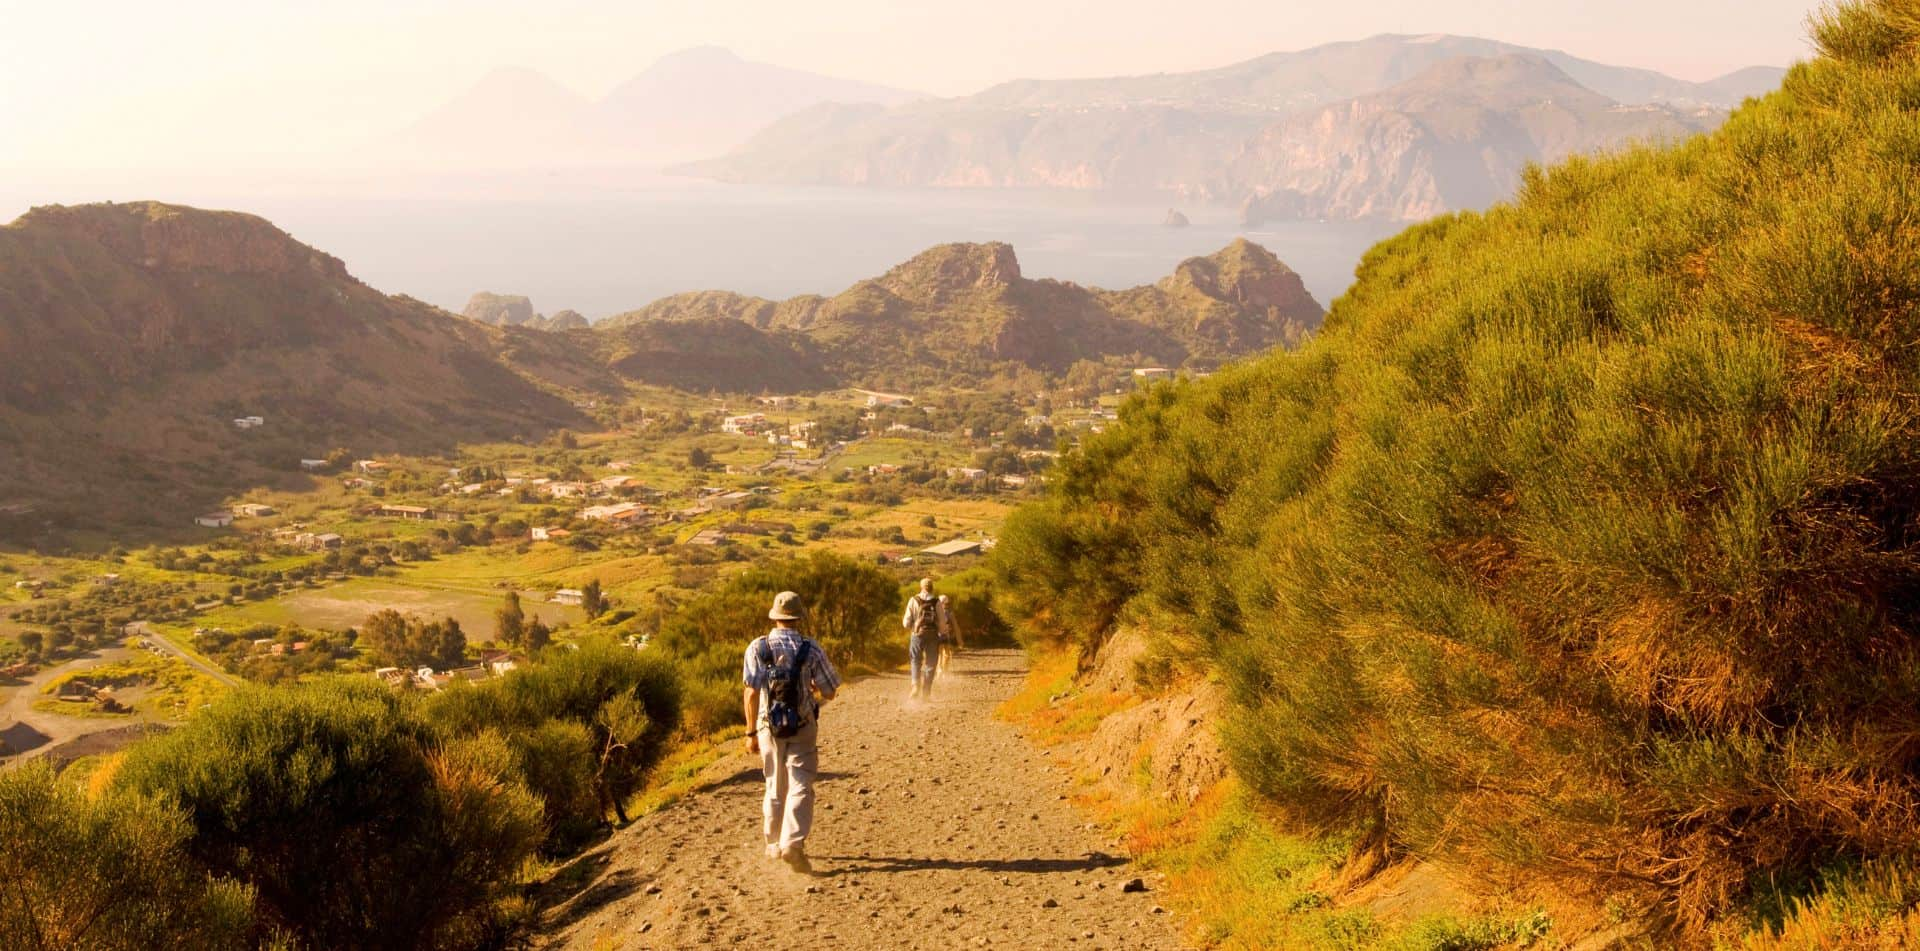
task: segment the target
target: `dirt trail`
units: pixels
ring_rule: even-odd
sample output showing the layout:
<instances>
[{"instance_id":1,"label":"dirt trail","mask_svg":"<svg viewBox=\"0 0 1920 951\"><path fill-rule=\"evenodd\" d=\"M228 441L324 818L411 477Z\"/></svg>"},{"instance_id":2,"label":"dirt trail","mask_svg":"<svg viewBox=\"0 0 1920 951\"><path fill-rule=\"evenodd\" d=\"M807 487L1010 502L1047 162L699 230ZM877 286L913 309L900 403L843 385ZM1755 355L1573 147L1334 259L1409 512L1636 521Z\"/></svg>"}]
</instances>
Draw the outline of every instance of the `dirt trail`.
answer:
<instances>
[{"instance_id":1,"label":"dirt trail","mask_svg":"<svg viewBox=\"0 0 1920 951\"><path fill-rule=\"evenodd\" d=\"M1068 780L1044 755L991 715L995 706L1018 689L1025 672L1024 658L1012 650L961 654L930 702L908 701L905 675L880 675L849 685L823 712L818 806L809 848L815 874L803 877L763 857L759 836L761 781L757 762L740 750L714 766L700 791L624 830L569 869L577 893L549 915L547 948L665 949L751 942L762 947L803 947L819 941L844 949L993 947L1172 949L1182 947L1147 875L1148 892L1123 891L1138 874L1066 799Z\"/></svg>"}]
</instances>

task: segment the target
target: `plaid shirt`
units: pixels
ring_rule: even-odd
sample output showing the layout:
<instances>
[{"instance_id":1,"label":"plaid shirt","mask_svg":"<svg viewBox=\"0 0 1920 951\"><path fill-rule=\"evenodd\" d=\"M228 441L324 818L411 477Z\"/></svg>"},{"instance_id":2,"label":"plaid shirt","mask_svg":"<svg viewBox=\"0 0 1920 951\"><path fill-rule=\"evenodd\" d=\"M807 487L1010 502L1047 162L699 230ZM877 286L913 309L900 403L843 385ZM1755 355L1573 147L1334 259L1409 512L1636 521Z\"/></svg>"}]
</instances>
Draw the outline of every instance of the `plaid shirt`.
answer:
<instances>
[{"instance_id":1,"label":"plaid shirt","mask_svg":"<svg viewBox=\"0 0 1920 951\"><path fill-rule=\"evenodd\" d=\"M765 721L770 701L768 687L775 668L789 663L803 641L811 645L802 672L804 681L819 691L837 690L841 683L839 676L821 646L792 628L778 627L749 645L744 655L743 683L759 692L759 719ZM811 721L817 717L818 703L809 690L806 694L804 715ZM771 650L772 662L768 663L762 649L763 644Z\"/></svg>"}]
</instances>

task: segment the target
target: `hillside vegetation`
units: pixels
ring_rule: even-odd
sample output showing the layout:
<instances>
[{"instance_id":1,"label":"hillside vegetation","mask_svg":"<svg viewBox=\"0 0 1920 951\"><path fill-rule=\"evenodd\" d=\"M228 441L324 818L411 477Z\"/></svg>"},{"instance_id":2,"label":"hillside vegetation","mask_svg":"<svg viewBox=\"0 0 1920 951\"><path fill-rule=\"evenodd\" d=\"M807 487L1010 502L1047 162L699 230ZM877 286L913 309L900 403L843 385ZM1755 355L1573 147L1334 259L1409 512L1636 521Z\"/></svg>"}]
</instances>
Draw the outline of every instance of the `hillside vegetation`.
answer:
<instances>
[{"instance_id":1,"label":"hillside vegetation","mask_svg":"<svg viewBox=\"0 0 1920 951\"><path fill-rule=\"evenodd\" d=\"M1739 937L1803 947L1894 946L1920 926L1912 897L1920 880L1920 537L1920 246L1920 1L1848 2L1815 18L1819 58L1793 69L1780 92L1740 109L1720 131L1682 144L1530 170L1514 203L1424 223L1373 250L1313 341L1201 382L1153 388L1063 464L1049 499L1015 514L996 554L1006 613L1029 634L1094 650L1120 621L1158 630L1171 657L1224 679L1233 701L1225 738L1241 781L1290 815L1358 835L1360 867L1397 854L1440 858L1539 881L1657 922L1662 944Z\"/></svg>"}]
</instances>

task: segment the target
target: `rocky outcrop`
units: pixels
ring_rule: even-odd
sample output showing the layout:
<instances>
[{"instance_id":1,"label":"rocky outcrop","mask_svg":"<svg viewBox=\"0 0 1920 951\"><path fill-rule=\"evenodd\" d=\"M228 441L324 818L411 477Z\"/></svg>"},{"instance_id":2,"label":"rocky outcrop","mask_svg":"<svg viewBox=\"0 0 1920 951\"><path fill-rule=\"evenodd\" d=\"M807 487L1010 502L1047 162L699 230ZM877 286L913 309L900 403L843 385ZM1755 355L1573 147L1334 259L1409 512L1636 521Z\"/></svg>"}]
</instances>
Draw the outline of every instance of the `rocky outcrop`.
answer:
<instances>
[{"instance_id":1,"label":"rocky outcrop","mask_svg":"<svg viewBox=\"0 0 1920 951\"><path fill-rule=\"evenodd\" d=\"M539 316L534 310L528 297L520 295L506 295L483 291L473 294L463 309L462 315L480 322L497 326L521 326L533 323Z\"/></svg>"},{"instance_id":2,"label":"rocky outcrop","mask_svg":"<svg viewBox=\"0 0 1920 951\"><path fill-rule=\"evenodd\" d=\"M1184 228L1189 227L1191 223L1188 217L1179 210L1170 208L1166 213L1161 222L1163 227L1172 228Z\"/></svg>"},{"instance_id":3,"label":"rocky outcrop","mask_svg":"<svg viewBox=\"0 0 1920 951\"><path fill-rule=\"evenodd\" d=\"M582 314L570 309L564 309L540 321L540 329L557 332L586 329L592 325Z\"/></svg>"}]
</instances>

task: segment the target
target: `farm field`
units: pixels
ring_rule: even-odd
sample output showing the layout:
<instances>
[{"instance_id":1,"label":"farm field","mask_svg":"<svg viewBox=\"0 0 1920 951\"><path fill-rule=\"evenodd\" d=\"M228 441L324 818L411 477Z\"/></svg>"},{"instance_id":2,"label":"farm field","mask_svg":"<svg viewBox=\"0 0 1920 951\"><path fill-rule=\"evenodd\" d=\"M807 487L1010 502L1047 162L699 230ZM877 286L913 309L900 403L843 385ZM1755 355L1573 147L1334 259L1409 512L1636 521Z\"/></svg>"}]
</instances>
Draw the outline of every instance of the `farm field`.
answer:
<instances>
[{"instance_id":1,"label":"farm field","mask_svg":"<svg viewBox=\"0 0 1920 951\"><path fill-rule=\"evenodd\" d=\"M357 626L373 613L389 609L425 617L452 617L472 641L491 639L494 613L505 590L491 593L413 584L401 579L375 578L351 580L319 589L297 591L266 601L216 609L201 616L199 625L237 630L257 625L283 626L290 624L316 629L337 630ZM581 620L580 610L544 602L549 590L522 591L524 611L552 625Z\"/></svg>"}]
</instances>

